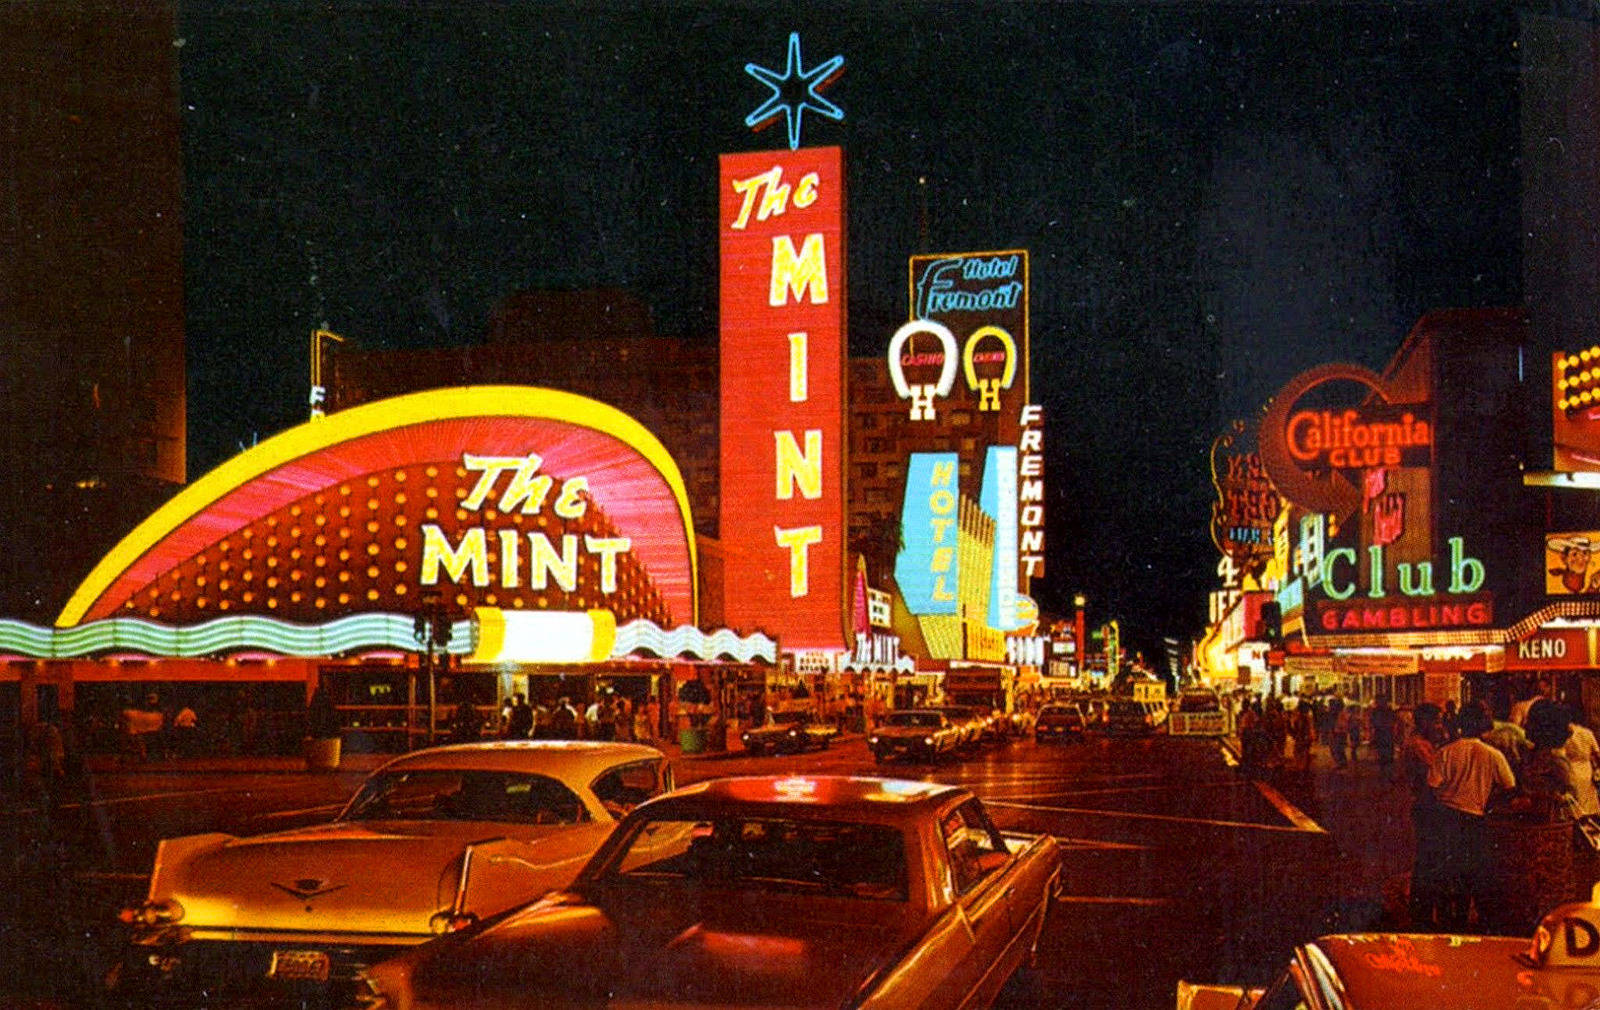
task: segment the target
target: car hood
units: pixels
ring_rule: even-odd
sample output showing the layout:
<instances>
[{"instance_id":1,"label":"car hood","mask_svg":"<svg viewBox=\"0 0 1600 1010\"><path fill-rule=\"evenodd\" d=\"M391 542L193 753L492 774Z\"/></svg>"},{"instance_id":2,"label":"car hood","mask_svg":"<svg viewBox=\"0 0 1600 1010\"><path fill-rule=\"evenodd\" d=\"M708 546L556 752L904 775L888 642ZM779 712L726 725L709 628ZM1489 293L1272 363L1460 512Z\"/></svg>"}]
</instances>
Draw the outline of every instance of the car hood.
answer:
<instances>
[{"instance_id":1,"label":"car hood","mask_svg":"<svg viewBox=\"0 0 1600 1010\"><path fill-rule=\"evenodd\" d=\"M840 1005L922 931L923 923L901 903L822 898L788 900L733 891L688 893L674 888L659 894L619 893L592 904L573 894L553 895L484 929L435 942L368 969L368 975L396 1010L433 1010L444 1007L501 1010L524 1007L782 1007Z\"/></svg>"},{"instance_id":2,"label":"car hood","mask_svg":"<svg viewBox=\"0 0 1600 1010\"><path fill-rule=\"evenodd\" d=\"M159 859L150 897L176 900L184 909L182 925L196 930L329 932L380 935L430 935L429 920L435 913L452 908L457 895L463 852L474 847L467 910L484 917L570 883L611 825L528 826L478 822L350 822L247 838L218 837L206 847L192 847L175 860Z\"/></svg>"}]
</instances>

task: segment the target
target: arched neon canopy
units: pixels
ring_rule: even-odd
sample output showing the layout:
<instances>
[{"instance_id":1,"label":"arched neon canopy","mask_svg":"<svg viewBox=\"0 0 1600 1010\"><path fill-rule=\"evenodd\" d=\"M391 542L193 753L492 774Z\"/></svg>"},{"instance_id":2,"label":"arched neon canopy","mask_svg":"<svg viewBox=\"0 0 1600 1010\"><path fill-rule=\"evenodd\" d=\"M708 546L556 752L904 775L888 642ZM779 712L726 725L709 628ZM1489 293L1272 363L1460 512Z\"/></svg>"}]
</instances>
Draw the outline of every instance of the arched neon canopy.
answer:
<instances>
[{"instance_id":1,"label":"arched neon canopy","mask_svg":"<svg viewBox=\"0 0 1600 1010\"><path fill-rule=\"evenodd\" d=\"M55 621L58 628L115 616L199 620L244 612L307 621L329 620L353 612L414 612L424 591L438 589L449 607L500 606L516 609L602 608L666 625L698 623L695 541L689 503L680 471L660 441L629 415L583 396L534 387L478 386L421 392L363 405L299 425L234 457L186 488L123 539L82 582Z\"/></svg>"}]
</instances>

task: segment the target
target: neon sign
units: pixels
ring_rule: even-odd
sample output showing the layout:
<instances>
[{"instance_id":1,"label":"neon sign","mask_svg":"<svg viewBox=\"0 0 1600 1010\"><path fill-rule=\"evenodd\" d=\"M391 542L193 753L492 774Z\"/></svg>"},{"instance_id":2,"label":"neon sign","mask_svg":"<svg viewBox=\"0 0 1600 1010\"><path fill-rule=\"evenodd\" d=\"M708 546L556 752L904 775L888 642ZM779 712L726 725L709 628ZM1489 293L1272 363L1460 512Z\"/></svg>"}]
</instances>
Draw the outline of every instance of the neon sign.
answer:
<instances>
[{"instance_id":1,"label":"neon sign","mask_svg":"<svg viewBox=\"0 0 1600 1010\"><path fill-rule=\"evenodd\" d=\"M821 96L820 91L831 85L842 71L845 58L837 55L809 70L803 69L799 33L791 33L788 40L787 63L782 73L751 63L745 65L745 72L771 89L770 97L744 119L744 125L756 131L764 129L781 113L785 118L790 151L800 148L803 115L808 109L836 123L845 117L841 108Z\"/></svg>"},{"instance_id":2,"label":"neon sign","mask_svg":"<svg viewBox=\"0 0 1600 1010\"><path fill-rule=\"evenodd\" d=\"M1431 425L1407 409L1398 417L1347 409L1342 411L1322 410L1297 412L1289 418L1286 434L1289 456L1305 468L1360 469L1428 464L1427 452L1433 444Z\"/></svg>"},{"instance_id":3,"label":"neon sign","mask_svg":"<svg viewBox=\"0 0 1600 1010\"><path fill-rule=\"evenodd\" d=\"M914 283L913 313L918 318L930 318L949 313L964 312L982 313L1016 309L1025 290L1024 281L1016 279L1024 254L1013 253L1008 255L965 255L940 257L925 265L921 275Z\"/></svg>"},{"instance_id":4,"label":"neon sign","mask_svg":"<svg viewBox=\"0 0 1600 1010\"><path fill-rule=\"evenodd\" d=\"M1017 448L1009 446L990 446L987 451L980 504L983 511L995 520L995 528L987 621L989 627L1004 631L1015 630L1023 626L1018 614L1018 477Z\"/></svg>"},{"instance_id":5,"label":"neon sign","mask_svg":"<svg viewBox=\"0 0 1600 1010\"><path fill-rule=\"evenodd\" d=\"M959 457L954 453L912 453L908 459L905 498L902 513L903 549L896 559L895 577L910 612L917 615L956 614L958 607L957 585L959 572Z\"/></svg>"},{"instance_id":6,"label":"neon sign","mask_svg":"<svg viewBox=\"0 0 1600 1010\"><path fill-rule=\"evenodd\" d=\"M910 420L934 420L936 416L934 397L947 397L953 385L956 374L956 339L948 328L937 322L919 319L903 324L891 338L888 350L888 368L893 387L900 398L911 400ZM909 355L903 352L904 345L917 334L929 334L939 341L943 350L942 354ZM939 377L934 383L908 384L904 369L908 365L941 365Z\"/></svg>"},{"instance_id":7,"label":"neon sign","mask_svg":"<svg viewBox=\"0 0 1600 1010\"><path fill-rule=\"evenodd\" d=\"M1018 560L1021 567L1020 578L1025 590L1029 580L1044 577L1044 500L1042 433L1042 406L1030 403L1022 408L1020 415L1022 430L1018 445L1018 489L1020 542Z\"/></svg>"},{"instance_id":8,"label":"neon sign","mask_svg":"<svg viewBox=\"0 0 1600 1010\"><path fill-rule=\"evenodd\" d=\"M844 532L844 284L842 152L837 148L722 156L721 163L721 533L727 543L739 545L727 558L726 617L731 626L763 629L796 649L843 649L847 607Z\"/></svg>"},{"instance_id":9,"label":"neon sign","mask_svg":"<svg viewBox=\"0 0 1600 1010\"><path fill-rule=\"evenodd\" d=\"M998 326L988 325L977 329L967 340L963 356L964 374L969 388L980 394L978 409L982 411L998 411L1000 407L999 391L1012 387L1017 368L1017 354L1015 342L1007 331ZM996 355L988 355L989 360L1000 360L1002 364L1001 376L981 377L977 374L976 365L978 360L977 347L985 338L997 339L1001 344L1001 351Z\"/></svg>"},{"instance_id":10,"label":"neon sign","mask_svg":"<svg viewBox=\"0 0 1600 1010\"><path fill-rule=\"evenodd\" d=\"M555 483L551 476L538 474L543 459L532 452L524 457L462 455L463 469L481 474L472 490L458 505L463 511L480 512L503 473L511 476L489 513L501 515L541 515ZM499 585L507 590L521 587L521 538L527 537L528 587L538 592L548 589L552 579L564 592L577 592L579 581L579 537L572 533L561 534L559 550L547 531L495 530L499 549ZM421 524L419 585L439 585L441 572L457 583L470 572L470 584L480 588L490 585L487 542L488 530L481 526L468 528L453 547L447 533L436 523ZM628 537L602 537L586 534L582 539L583 553L598 561L598 592L610 596L618 591L617 557L633 548ZM557 520L580 520L588 511L588 479L582 476L565 479L549 511Z\"/></svg>"},{"instance_id":11,"label":"neon sign","mask_svg":"<svg viewBox=\"0 0 1600 1010\"><path fill-rule=\"evenodd\" d=\"M920 356L913 362L892 353L891 366L931 365L949 362L960 345L966 386L976 395L976 409L987 414L1015 409L1001 394L1019 388L1023 400L1029 395L1028 255L1026 250L997 251L914 256L909 260L908 297L910 315L921 324L937 324L951 330L952 338L940 354ZM1014 435L1009 416L1001 427L1001 441L1009 443Z\"/></svg>"}]
</instances>

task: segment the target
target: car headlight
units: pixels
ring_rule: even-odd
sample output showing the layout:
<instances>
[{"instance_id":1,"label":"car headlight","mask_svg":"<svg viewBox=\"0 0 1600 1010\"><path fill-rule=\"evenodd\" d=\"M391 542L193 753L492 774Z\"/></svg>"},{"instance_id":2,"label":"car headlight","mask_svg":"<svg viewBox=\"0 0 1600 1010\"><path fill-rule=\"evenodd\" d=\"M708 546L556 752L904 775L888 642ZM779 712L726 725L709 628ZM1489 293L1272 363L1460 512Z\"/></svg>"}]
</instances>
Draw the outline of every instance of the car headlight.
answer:
<instances>
[{"instance_id":1,"label":"car headlight","mask_svg":"<svg viewBox=\"0 0 1600 1010\"><path fill-rule=\"evenodd\" d=\"M933 737L923 737L923 743L928 746L932 746L934 742Z\"/></svg>"},{"instance_id":2,"label":"car headlight","mask_svg":"<svg viewBox=\"0 0 1600 1010\"><path fill-rule=\"evenodd\" d=\"M876 736L869 737L869 744L874 745L878 744L880 738Z\"/></svg>"},{"instance_id":3,"label":"car headlight","mask_svg":"<svg viewBox=\"0 0 1600 1010\"><path fill-rule=\"evenodd\" d=\"M125 908L119 914L119 920L130 925L152 926L167 925L178 922L185 914L182 906L175 900L167 899L159 901L148 901L135 908Z\"/></svg>"},{"instance_id":4,"label":"car headlight","mask_svg":"<svg viewBox=\"0 0 1600 1010\"><path fill-rule=\"evenodd\" d=\"M750 733L746 732L741 734L741 738L744 742L748 742L751 737Z\"/></svg>"}]
</instances>

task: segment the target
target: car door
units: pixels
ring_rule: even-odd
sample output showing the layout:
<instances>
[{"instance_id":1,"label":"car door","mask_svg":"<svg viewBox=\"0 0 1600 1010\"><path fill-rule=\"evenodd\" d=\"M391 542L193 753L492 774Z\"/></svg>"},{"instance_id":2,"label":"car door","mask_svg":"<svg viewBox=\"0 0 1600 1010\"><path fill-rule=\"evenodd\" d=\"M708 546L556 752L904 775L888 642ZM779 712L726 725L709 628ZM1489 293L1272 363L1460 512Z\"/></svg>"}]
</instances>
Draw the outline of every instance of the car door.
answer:
<instances>
[{"instance_id":1,"label":"car door","mask_svg":"<svg viewBox=\"0 0 1600 1010\"><path fill-rule=\"evenodd\" d=\"M986 1006L1004 983L1008 972L999 964L1014 933L1011 919L1009 870L1014 859L975 798L968 798L941 816L941 831L946 845L960 915L971 933L973 942L951 974L952 989L965 995L960 1005Z\"/></svg>"}]
</instances>

